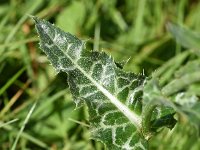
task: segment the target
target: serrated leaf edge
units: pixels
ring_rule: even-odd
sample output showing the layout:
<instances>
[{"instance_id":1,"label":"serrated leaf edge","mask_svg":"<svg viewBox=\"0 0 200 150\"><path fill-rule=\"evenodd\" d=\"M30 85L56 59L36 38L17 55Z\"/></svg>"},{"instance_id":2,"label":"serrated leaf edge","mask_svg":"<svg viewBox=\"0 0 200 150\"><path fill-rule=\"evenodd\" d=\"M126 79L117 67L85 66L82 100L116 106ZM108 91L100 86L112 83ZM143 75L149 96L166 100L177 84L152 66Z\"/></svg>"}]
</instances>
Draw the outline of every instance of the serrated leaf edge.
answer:
<instances>
[{"instance_id":1,"label":"serrated leaf edge","mask_svg":"<svg viewBox=\"0 0 200 150\"><path fill-rule=\"evenodd\" d=\"M57 40L53 39L49 36L49 37L54 43L58 48L62 50L65 56L73 62L75 67L80 71L101 91L111 102L114 105L124 114L135 127L140 131L142 126L141 123L141 117L139 116L135 113L131 111L130 110L127 106L122 103L106 89L97 82L82 69L76 62L65 53L63 49L59 47L55 41ZM37 20L37 17L32 17L36 23L37 25L40 22L38 18ZM85 42L82 41L83 44L82 45L80 48L82 48L85 43ZM60 70L64 70L64 68L60 68ZM56 37L58 37L57 35ZM37 27L36 28L37 30ZM44 31L45 33L45 30ZM48 36L48 33L47 34ZM69 50L69 47L68 48Z\"/></svg>"}]
</instances>

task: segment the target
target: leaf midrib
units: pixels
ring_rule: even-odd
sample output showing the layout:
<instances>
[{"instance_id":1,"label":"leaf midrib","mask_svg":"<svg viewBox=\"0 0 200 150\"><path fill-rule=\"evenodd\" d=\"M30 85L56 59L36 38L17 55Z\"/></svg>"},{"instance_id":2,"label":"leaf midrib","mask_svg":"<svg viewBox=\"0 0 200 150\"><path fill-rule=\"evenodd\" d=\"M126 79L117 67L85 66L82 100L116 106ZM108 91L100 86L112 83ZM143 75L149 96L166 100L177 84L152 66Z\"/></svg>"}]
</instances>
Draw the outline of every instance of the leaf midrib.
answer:
<instances>
[{"instance_id":1,"label":"leaf midrib","mask_svg":"<svg viewBox=\"0 0 200 150\"><path fill-rule=\"evenodd\" d=\"M110 100L112 104L116 106L128 119L138 130L141 130L141 118L136 114L131 111L130 110L127 106L122 103L115 97L106 89L97 82L89 75L75 62L74 61L70 56L66 54L62 48L60 48L48 34L47 32L46 34L50 39L55 46L62 51L67 58L70 59L70 60L80 72L82 72L84 76L86 76L100 91ZM44 32L46 31L44 30L43 30ZM55 30L54 31L56 34Z\"/></svg>"}]
</instances>

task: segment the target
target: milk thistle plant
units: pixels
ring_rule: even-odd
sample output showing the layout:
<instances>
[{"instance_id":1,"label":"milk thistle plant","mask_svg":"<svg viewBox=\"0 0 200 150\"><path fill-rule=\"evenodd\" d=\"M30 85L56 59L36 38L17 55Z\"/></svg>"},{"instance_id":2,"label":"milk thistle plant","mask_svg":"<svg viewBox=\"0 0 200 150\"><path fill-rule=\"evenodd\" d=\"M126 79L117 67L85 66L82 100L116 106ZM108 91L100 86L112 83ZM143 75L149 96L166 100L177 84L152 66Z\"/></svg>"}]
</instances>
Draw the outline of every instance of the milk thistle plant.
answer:
<instances>
[{"instance_id":1,"label":"milk thistle plant","mask_svg":"<svg viewBox=\"0 0 200 150\"><path fill-rule=\"evenodd\" d=\"M33 16L40 39L40 48L42 49L57 72L66 72L68 76L68 82L76 107L79 107L86 104L88 108L91 135L93 139L100 141L110 150L145 150L149 149L149 145L150 139L165 128L173 129L175 125L179 123L181 117L187 118L191 124L197 127L200 119L199 116L199 108L200 104L197 96L189 96L181 90L186 86L195 82L199 81L199 70L190 73L190 75L184 75L177 79L173 80L162 88L159 84L158 74L154 73L151 77L147 77L143 74L137 74L123 71L123 67L119 67L112 57L108 55L104 52L87 50L85 41L83 41L72 35L63 31L57 27L46 21ZM186 64L185 68L187 68L191 64Z\"/></svg>"}]
</instances>

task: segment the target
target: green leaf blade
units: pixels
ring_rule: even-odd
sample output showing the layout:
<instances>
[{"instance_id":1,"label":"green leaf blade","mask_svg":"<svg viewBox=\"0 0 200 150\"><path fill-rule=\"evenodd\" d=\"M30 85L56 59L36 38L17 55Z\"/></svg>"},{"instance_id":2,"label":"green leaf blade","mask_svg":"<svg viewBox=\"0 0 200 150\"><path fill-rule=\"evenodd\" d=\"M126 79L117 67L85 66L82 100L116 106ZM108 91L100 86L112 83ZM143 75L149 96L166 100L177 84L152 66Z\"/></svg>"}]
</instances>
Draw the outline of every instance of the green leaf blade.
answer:
<instances>
[{"instance_id":1,"label":"green leaf blade","mask_svg":"<svg viewBox=\"0 0 200 150\"><path fill-rule=\"evenodd\" d=\"M183 47L196 49L197 51L198 52L199 52L200 44L199 45L200 41L200 35L186 28L176 24L172 23L168 23L167 27L169 31L179 44L181 44Z\"/></svg>"},{"instance_id":2,"label":"green leaf blade","mask_svg":"<svg viewBox=\"0 0 200 150\"><path fill-rule=\"evenodd\" d=\"M142 111L142 90L145 77L142 75L136 75L132 73L126 73L119 69L111 57L102 52L90 52L84 49L85 43L72 35L64 32L45 21L34 18L36 22L36 28L41 38L40 43L41 48L46 54L48 58L56 70L65 72L69 75L68 82L75 102L79 107L83 102L87 104L90 117L91 130L93 138L102 141L110 149L123 149L127 150L138 149L147 149L147 142L144 138L141 132L141 119L140 115Z\"/></svg>"}]
</instances>

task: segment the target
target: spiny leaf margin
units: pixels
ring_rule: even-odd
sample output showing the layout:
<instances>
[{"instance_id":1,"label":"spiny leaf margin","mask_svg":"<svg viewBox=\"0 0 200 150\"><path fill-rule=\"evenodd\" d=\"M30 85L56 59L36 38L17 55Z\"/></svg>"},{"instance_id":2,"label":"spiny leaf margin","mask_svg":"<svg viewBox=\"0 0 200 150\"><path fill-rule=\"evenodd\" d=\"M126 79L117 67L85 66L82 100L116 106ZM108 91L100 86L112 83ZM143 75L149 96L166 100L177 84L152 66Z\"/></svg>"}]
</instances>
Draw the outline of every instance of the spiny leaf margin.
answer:
<instances>
[{"instance_id":1,"label":"spiny leaf margin","mask_svg":"<svg viewBox=\"0 0 200 150\"><path fill-rule=\"evenodd\" d=\"M146 150L148 147L147 142L141 132L141 124L142 102L142 90L145 77L142 75L136 75L132 73L126 73L117 67L112 58L102 52L91 52L84 49L85 43L69 33L66 33L48 22L37 18L33 17L36 23L36 28L40 37L40 47L46 54L51 63L58 72L63 71L68 74L68 81L75 103L78 105L84 102L87 104L90 117L91 129L93 138L102 141L110 149L116 150L121 149L128 150L137 149Z\"/></svg>"},{"instance_id":2,"label":"spiny leaf margin","mask_svg":"<svg viewBox=\"0 0 200 150\"><path fill-rule=\"evenodd\" d=\"M172 128L175 121L173 117L174 111L170 106L164 106L160 100L155 102L159 102L159 109L154 102L154 96L147 98L143 97L144 101L143 103L142 101L143 89L147 82L152 82L147 80L143 75L136 75L132 73L127 73L121 70L121 67L118 67L112 58L103 52L86 51L85 47L85 43L69 33L66 33L48 22L34 18L36 24L36 28L40 36L40 46L46 54L52 64L57 71L62 71L68 73L68 81L75 103L79 106L83 103L87 104L90 117L91 129L93 138L101 141L109 147L109 149L148 149L147 141L153 132L154 132L159 128L166 126ZM157 100L163 97L156 96ZM162 113L157 116L157 111L158 111ZM150 93L147 90L146 93ZM146 112L150 112L147 115Z\"/></svg>"}]
</instances>

